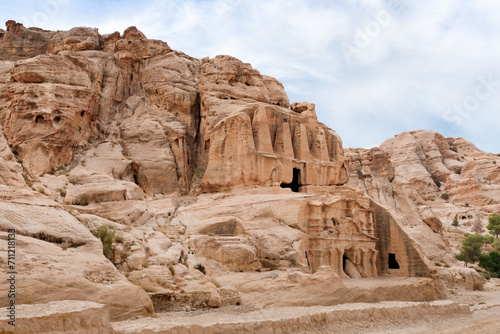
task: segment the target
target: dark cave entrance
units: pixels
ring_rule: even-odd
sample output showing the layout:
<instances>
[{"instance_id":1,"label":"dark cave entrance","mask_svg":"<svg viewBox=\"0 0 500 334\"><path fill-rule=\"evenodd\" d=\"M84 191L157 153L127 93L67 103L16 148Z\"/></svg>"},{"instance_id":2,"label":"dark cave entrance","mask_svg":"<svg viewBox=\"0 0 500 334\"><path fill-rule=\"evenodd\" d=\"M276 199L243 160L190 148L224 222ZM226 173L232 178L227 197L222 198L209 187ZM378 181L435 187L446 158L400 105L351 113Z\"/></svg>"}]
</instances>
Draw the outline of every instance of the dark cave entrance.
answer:
<instances>
[{"instance_id":1,"label":"dark cave entrance","mask_svg":"<svg viewBox=\"0 0 500 334\"><path fill-rule=\"evenodd\" d=\"M342 263L342 267L345 274L346 266L346 262L348 259L348 257L344 254L343 253Z\"/></svg>"},{"instance_id":2,"label":"dark cave entrance","mask_svg":"<svg viewBox=\"0 0 500 334\"><path fill-rule=\"evenodd\" d=\"M396 255L393 253L389 253L388 256L388 268L391 269L400 269L399 263L398 263L396 259Z\"/></svg>"},{"instance_id":3,"label":"dark cave entrance","mask_svg":"<svg viewBox=\"0 0 500 334\"><path fill-rule=\"evenodd\" d=\"M300 169L296 168L293 168L293 178L292 182L287 184L285 183L281 183L280 187L283 188L289 188L294 192L298 192L301 185L300 181L301 175Z\"/></svg>"}]
</instances>

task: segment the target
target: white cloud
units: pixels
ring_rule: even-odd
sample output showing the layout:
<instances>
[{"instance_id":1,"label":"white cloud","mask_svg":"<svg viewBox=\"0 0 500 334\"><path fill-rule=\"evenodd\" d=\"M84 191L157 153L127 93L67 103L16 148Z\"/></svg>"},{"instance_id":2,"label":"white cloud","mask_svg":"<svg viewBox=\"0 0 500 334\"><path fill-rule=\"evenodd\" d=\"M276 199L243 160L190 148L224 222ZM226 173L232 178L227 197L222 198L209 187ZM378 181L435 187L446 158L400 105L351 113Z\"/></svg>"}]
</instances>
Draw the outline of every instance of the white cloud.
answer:
<instances>
[{"instance_id":1,"label":"white cloud","mask_svg":"<svg viewBox=\"0 0 500 334\"><path fill-rule=\"evenodd\" d=\"M498 133L500 119L497 115L497 106L500 101L500 88L472 114L458 126L446 119L445 112L474 93L479 77L491 76L500 82L500 64L496 59L500 51L500 41L495 34L500 28L496 15L500 9L500 2L492 0L443 0L432 2L401 0L338 0L334 1L282 0L189 0L110 1L48 0L66 2L43 28L66 29L75 25L99 26L101 33L120 31L134 24L150 38L159 38L168 42L170 46L196 57L230 54L250 63L262 73L275 76L283 82L292 100L316 102L319 119L339 132L347 146L364 147L377 144L401 131L417 129L440 129L446 135L462 136L488 151L500 152L500 141L492 139L491 133ZM0 5L0 19L19 19L20 13L29 18L43 10L42 1L31 0ZM356 58L348 62L341 49L342 43L356 46L358 50ZM389 21L379 21L383 12L399 1L400 12L390 14ZM369 36L368 42L360 48L356 41L358 31Z\"/></svg>"}]
</instances>

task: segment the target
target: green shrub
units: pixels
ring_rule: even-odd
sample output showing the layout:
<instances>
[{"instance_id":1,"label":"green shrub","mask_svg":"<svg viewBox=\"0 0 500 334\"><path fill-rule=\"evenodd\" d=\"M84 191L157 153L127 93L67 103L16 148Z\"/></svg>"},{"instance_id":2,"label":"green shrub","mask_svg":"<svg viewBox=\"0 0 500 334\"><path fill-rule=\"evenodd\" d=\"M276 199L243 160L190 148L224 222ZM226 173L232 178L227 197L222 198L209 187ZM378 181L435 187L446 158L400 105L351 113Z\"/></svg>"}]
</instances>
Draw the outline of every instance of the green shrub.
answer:
<instances>
[{"instance_id":1,"label":"green shrub","mask_svg":"<svg viewBox=\"0 0 500 334\"><path fill-rule=\"evenodd\" d=\"M469 207L470 206L469 203L465 203L465 207Z\"/></svg>"},{"instance_id":2,"label":"green shrub","mask_svg":"<svg viewBox=\"0 0 500 334\"><path fill-rule=\"evenodd\" d=\"M297 265L297 262L295 258L292 258L291 261L292 266L296 267L295 266Z\"/></svg>"},{"instance_id":3,"label":"green shrub","mask_svg":"<svg viewBox=\"0 0 500 334\"><path fill-rule=\"evenodd\" d=\"M434 182L437 187L440 188L441 186L441 182L439 180L435 179L433 179Z\"/></svg>"},{"instance_id":4,"label":"green shrub","mask_svg":"<svg viewBox=\"0 0 500 334\"><path fill-rule=\"evenodd\" d=\"M435 262L434 264L439 267L440 267L443 265L439 262Z\"/></svg>"},{"instance_id":5,"label":"green shrub","mask_svg":"<svg viewBox=\"0 0 500 334\"><path fill-rule=\"evenodd\" d=\"M458 227L459 225L458 218L456 214L453 220L451 225L455 227Z\"/></svg>"},{"instance_id":6,"label":"green shrub","mask_svg":"<svg viewBox=\"0 0 500 334\"><path fill-rule=\"evenodd\" d=\"M445 200L449 200L449 194L447 193L443 193L440 197Z\"/></svg>"},{"instance_id":7,"label":"green shrub","mask_svg":"<svg viewBox=\"0 0 500 334\"><path fill-rule=\"evenodd\" d=\"M496 275L500 275L500 253L497 251L492 251L487 255L482 253L479 257L479 266L485 269L489 272L491 273L495 273Z\"/></svg>"},{"instance_id":8,"label":"green shrub","mask_svg":"<svg viewBox=\"0 0 500 334\"><path fill-rule=\"evenodd\" d=\"M493 243L492 244L492 245L495 249L496 250L499 252L500 252L500 239L495 239Z\"/></svg>"},{"instance_id":9,"label":"green shrub","mask_svg":"<svg viewBox=\"0 0 500 334\"><path fill-rule=\"evenodd\" d=\"M483 240L484 244L492 244L495 240L496 239L492 236L488 235L483 235Z\"/></svg>"},{"instance_id":10,"label":"green shrub","mask_svg":"<svg viewBox=\"0 0 500 334\"><path fill-rule=\"evenodd\" d=\"M489 280L491 279L491 275L487 272L479 274L484 278L482 279Z\"/></svg>"},{"instance_id":11,"label":"green shrub","mask_svg":"<svg viewBox=\"0 0 500 334\"><path fill-rule=\"evenodd\" d=\"M117 243L122 243L124 242L124 238L121 236L117 236L116 235L115 240Z\"/></svg>"},{"instance_id":12,"label":"green shrub","mask_svg":"<svg viewBox=\"0 0 500 334\"><path fill-rule=\"evenodd\" d=\"M143 268L147 268L150 266L146 263L143 263L142 266Z\"/></svg>"},{"instance_id":13,"label":"green shrub","mask_svg":"<svg viewBox=\"0 0 500 334\"><path fill-rule=\"evenodd\" d=\"M489 230L489 233L495 235L493 236L498 237L500 234L500 215L496 213L493 213L488 219L489 224L485 227Z\"/></svg>"},{"instance_id":14,"label":"green shrub","mask_svg":"<svg viewBox=\"0 0 500 334\"><path fill-rule=\"evenodd\" d=\"M462 170L462 168L460 167L456 169L455 168L455 173L459 175L461 174Z\"/></svg>"},{"instance_id":15,"label":"green shrub","mask_svg":"<svg viewBox=\"0 0 500 334\"><path fill-rule=\"evenodd\" d=\"M112 253L112 246L114 239L115 234L115 230L114 229L110 229L108 225L106 224L105 224L98 227L97 228L93 233L96 237L100 239L103 245L103 253L105 257L109 259Z\"/></svg>"},{"instance_id":16,"label":"green shrub","mask_svg":"<svg viewBox=\"0 0 500 334\"><path fill-rule=\"evenodd\" d=\"M172 264L168 264L168 266L167 266L170 271L172 275L175 275L175 269Z\"/></svg>"},{"instance_id":17,"label":"green shrub","mask_svg":"<svg viewBox=\"0 0 500 334\"><path fill-rule=\"evenodd\" d=\"M468 263L472 263L476 262L479 258L481 254L481 249L484 243L484 237L479 234L466 235L468 236L462 241L462 247L461 245L460 253L456 255L457 259Z\"/></svg>"}]
</instances>

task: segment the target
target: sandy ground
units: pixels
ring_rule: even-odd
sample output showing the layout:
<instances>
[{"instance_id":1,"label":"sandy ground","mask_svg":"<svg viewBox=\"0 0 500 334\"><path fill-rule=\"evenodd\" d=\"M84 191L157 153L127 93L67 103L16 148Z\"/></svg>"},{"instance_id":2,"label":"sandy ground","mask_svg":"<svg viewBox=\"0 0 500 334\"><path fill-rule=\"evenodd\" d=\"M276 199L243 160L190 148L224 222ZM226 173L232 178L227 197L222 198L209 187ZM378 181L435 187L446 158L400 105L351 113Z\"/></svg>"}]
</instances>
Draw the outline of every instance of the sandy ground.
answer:
<instances>
[{"instance_id":1,"label":"sandy ground","mask_svg":"<svg viewBox=\"0 0 500 334\"><path fill-rule=\"evenodd\" d=\"M493 279L486 283L484 291L450 290L446 299L456 301L462 304L467 304L471 307L472 313L468 315L458 314L440 315L430 315L412 319L400 318L378 319L369 319L365 321L347 322L336 322L323 326L319 325L315 328L299 331L293 334L319 334L342 333L352 334L357 333L379 334L402 333L429 333L436 334L441 333L445 334L456 333L486 333L491 334L500 333L500 279ZM242 306L232 306L219 309L207 310L198 310L190 312L178 312L160 313L153 319L146 321L150 323L176 322L178 323L195 322L202 324L206 321L234 321L235 315L244 322L263 315L280 317L279 312L283 312L283 310L272 308L257 310ZM319 306L314 306L297 310L297 314L307 309L320 309L325 307ZM287 313L292 312L296 308L289 308ZM139 323L144 320L138 319Z\"/></svg>"},{"instance_id":2,"label":"sandy ground","mask_svg":"<svg viewBox=\"0 0 500 334\"><path fill-rule=\"evenodd\" d=\"M367 321L352 323L333 324L327 328L320 328L310 331L302 331L301 334L329 334L338 333L355 334L353 333L382 334L410 333L427 334L476 333L493 334L500 333L500 279L493 279L485 284L485 291L479 291L455 290L449 292L447 299L470 305L472 312L470 315L428 316L417 319L390 319L375 321Z\"/></svg>"}]
</instances>

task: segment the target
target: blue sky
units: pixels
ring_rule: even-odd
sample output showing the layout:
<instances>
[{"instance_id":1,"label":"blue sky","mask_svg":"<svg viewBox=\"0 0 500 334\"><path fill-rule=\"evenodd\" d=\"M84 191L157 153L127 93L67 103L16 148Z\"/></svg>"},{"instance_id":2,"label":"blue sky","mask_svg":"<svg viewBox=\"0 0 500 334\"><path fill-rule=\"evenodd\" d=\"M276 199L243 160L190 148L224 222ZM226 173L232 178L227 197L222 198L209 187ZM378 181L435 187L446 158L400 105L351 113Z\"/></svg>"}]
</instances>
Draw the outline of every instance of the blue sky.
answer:
<instances>
[{"instance_id":1,"label":"blue sky","mask_svg":"<svg viewBox=\"0 0 500 334\"><path fill-rule=\"evenodd\" d=\"M163 39L173 48L199 58L221 54L229 54L251 64L263 74L272 75L283 83L291 101L307 101L315 103L319 119L340 134L346 147L373 147L399 132L422 129L436 130L446 136L463 137L485 151L499 153L500 107L500 37L500 21L496 17L500 10L500 0L450 0L428 1L392 0L341 0L337 1L315 0L164 0L120 1L46 0L8 1L0 0L0 21L11 19L46 29L65 30L75 26L99 27L100 34L121 31L134 24L150 38Z\"/></svg>"}]
</instances>

